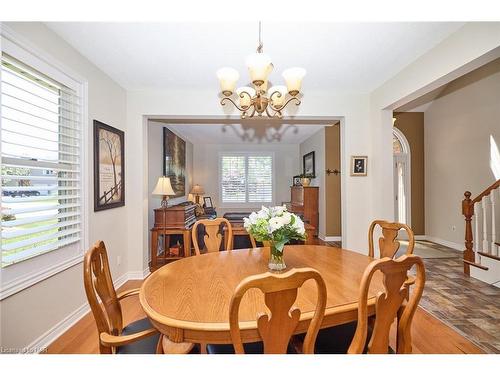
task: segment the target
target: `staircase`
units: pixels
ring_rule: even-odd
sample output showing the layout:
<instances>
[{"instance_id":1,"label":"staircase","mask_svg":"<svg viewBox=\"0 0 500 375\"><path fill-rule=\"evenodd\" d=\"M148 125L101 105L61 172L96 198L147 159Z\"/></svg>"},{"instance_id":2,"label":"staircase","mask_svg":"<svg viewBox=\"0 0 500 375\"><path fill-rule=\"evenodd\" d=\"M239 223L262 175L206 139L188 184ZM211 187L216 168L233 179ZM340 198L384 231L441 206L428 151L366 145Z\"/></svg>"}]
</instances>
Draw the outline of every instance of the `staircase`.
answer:
<instances>
[{"instance_id":1,"label":"staircase","mask_svg":"<svg viewBox=\"0 0 500 375\"><path fill-rule=\"evenodd\" d=\"M500 231L498 230L500 226L500 180L498 180L486 189L474 199L471 199L471 194L468 190L464 194L465 198L462 202L462 212L465 218L465 249L463 257L464 267L464 272L468 275L490 284L500 287Z\"/></svg>"}]
</instances>

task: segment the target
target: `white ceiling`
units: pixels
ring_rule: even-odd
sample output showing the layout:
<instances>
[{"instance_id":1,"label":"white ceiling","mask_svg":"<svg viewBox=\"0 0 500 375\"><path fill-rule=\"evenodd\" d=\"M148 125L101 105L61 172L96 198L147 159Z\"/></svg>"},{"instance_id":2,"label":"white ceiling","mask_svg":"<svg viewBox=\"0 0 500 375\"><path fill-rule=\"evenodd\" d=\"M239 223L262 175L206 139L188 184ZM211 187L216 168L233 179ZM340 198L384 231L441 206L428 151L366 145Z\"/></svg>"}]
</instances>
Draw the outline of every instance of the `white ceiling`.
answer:
<instances>
[{"instance_id":1,"label":"white ceiling","mask_svg":"<svg viewBox=\"0 0 500 375\"><path fill-rule=\"evenodd\" d=\"M82 54L126 89L219 89L214 71L223 66L232 66L241 72L240 85L246 84L248 77L244 64L245 57L256 50L258 34L257 22L211 23L86 23L70 22L56 23L50 22L48 26ZM275 84L282 81L281 72L290 66L301 66L307 69L303 87L305 92L309 89L371 92L406 66L458 29L464 23L428 22L394 23L291 23L265 22L263 32L264 50L273 60L275 69L270 78Z\"/></svg>"},{"instance_id":2,"label":"white ceiling","mask_svg":"<svg viewBox=\"0 0 500 375\"><path fill-rule=\"evenodd\" d=\"M164 124L159 120L150 121L151 126L166 125L180 136L194 144L267 144L271 143L280 144L299 144L324 127L326 125L308 124L300 124L296 125L286 124L281 124L277 122L250 122L230 124L170 124L167 120Z\"/></svg>"}]
</instances>

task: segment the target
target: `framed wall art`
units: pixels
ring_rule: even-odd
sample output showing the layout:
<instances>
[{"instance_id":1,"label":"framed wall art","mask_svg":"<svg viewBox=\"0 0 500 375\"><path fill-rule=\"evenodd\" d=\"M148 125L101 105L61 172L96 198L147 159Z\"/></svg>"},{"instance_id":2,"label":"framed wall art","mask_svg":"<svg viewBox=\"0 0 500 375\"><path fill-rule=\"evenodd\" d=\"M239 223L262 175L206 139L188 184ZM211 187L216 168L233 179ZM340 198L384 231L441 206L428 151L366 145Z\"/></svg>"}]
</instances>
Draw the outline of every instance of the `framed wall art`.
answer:
<instances>
[{"instance_id":1,"label":"framed wall art","mask_svg":"<svg viewBox=\"0 0 500 375\"><path fill-rule=\"evenodd\" d=\"M186 156L186 148L185 141L174 133L169 128L163 127L163 175L169 177L171 182L172 187L175 193L175 197L181 197L186 195L185 178Z\"/></svg>"},{"instance_id":2,"label":"framed wall art","mask_svg":"<svg viewBox=\"0 0 500 375\"><path fill-rule=\"evenodd\" d=\"M312 151L303 156L303 175L308 177L311 178L315 178L315 153L316 152Z\"/></svg>"},{"instance_id":3,"label":"framed wall art","mask_svg":"<svg viewBox=\"0 0 500 375\"><path fill-rule=\"evenodd\" d=\"M368 157L366 156L351 156L351 176L367 176L367 161Z\"/></svg>"},{"instance_id":4,"label":"framed wall art","mask_svg":"<svg viewBox=\"0 0 500 375\"><path fill-rule=\"evenodd\" d=\"M125 176L124 155L124 132L120 130L96 120L93 121L94 129L94 207L94 211L98 211L123 206L125 205L125 185L124 180Z\"/></svg>"}]
</instances>

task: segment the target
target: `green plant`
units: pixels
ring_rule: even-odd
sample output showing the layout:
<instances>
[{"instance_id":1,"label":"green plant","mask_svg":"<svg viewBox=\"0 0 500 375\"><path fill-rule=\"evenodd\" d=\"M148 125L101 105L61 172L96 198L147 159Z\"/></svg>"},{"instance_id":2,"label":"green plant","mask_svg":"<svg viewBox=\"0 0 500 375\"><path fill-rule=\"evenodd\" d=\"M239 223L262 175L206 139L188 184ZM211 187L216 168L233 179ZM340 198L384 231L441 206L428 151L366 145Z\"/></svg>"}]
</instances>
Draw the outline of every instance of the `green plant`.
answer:
<instances>
[{"instance_id":1,"label":"green plant","mask_svg":"<svg viewBox=\"0 0 500 375\"><path fill-rule=\"evenodd\" d=\"M312 179L316 177L314 175L309 173L310 174L304 173L299 174L299 177L302 178L307 178Z\"/></svg>"}]
</instances>

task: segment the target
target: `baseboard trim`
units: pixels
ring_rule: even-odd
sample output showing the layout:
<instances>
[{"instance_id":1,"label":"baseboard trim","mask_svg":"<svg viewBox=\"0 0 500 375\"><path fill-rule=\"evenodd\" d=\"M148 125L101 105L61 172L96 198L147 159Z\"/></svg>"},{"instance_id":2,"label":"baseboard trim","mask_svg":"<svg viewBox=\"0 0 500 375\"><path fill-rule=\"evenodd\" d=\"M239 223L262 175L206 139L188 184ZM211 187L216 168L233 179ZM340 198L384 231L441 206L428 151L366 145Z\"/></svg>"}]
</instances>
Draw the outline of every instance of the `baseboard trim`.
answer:
<instances>
[{"instance_id":1,"label":"baseboard trim","mask_svg":"<svg viewBox=\"0 0 500 375\"><path fill-rule=\"evenodd\" d=\"M428 241L451 248L458 251L463 252L465 246L462 244L446 240L431 236L423 235L414 236L416 240L424 240Z\"/></svg>"},{"instance_id":2,"label":"baseboard trim","mask_svg":"<svg viewBox=\"0 0 500 375\"><path fill-rule=\"evenodd\" d=\"M325 236L320 234L319 236L318 234L318 238L326 242L330 242L337 241L337 242L342 240L342 237L340 236Z\"/></svg>"},{"instance_id":3,"label":"baseboard trim","mask_svg":"<svg viewBox=\"0 0 500 375\"><path fill-rule=\"evenodd\" d=\"M39 353L45 351L48 346L74 325L88 313L91 311L88 303L84 303L84 304L71 313L28 345L24 350L27 353ZM129 280L129 274L125 273L113 282L115 289L119 288Z\"/></svg>"},{"instance_id":4,"label":"baseboard trim","mask_svg":"<svg viewBox=\"0 0 500 375\"><path fill-rule=\"evenodd\" d=\"M326 236L324 240L326 242L340 242L342 239L342 237L340 236Z\"/></svg>"}]
</instances>

